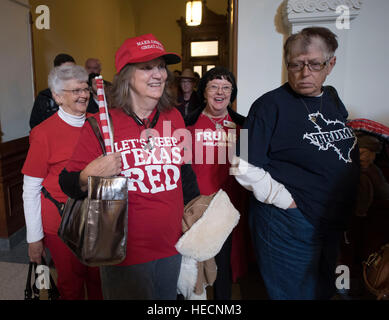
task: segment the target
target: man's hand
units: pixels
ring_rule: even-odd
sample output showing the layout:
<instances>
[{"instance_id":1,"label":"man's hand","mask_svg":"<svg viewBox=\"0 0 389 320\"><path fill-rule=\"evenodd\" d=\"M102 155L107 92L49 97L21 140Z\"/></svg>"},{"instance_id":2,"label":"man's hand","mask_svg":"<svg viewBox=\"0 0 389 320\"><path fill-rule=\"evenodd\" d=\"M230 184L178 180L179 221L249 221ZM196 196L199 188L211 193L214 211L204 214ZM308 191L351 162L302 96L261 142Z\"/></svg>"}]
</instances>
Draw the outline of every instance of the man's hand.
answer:
<instances>
[{"instance_id":1,"label":"man's hand","mask_svg":"<svg viewBox=\"0 0 389 320\"><path fill-rule=\"evenodd\" d=\"M294 200L293 200L291 204L288 208L288 209L292 209L297 208L297 206Z\"/></svg>"},{"instance_id":2,"label":"man's hand","mask_svg":"<svg viewBox=\"0 0 389 320\"><path fill-rule=\"evenodd\" d=\"M42 240L40 240L36 242L29 243L28 248L28 253L31 262L36 262L37 264L41 264L41 257L43 256L45 257L46 256Z\"/></svg>"}]
</instances>

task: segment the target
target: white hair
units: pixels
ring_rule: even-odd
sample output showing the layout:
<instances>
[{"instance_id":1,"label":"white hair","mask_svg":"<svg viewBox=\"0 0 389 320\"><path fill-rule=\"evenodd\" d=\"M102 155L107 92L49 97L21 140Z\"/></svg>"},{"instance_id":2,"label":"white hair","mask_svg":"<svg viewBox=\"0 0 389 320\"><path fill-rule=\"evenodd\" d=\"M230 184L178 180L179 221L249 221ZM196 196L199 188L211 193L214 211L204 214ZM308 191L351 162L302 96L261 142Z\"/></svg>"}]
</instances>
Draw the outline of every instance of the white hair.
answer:
<instances>
[{"instance_id":1,"label":"white hair","mask_svg":"<svg viewBox=\"0 0 389 320\"><path fill-rule=\"evenodd\" d=\"M86 70L82 67L77 65L62 65L52 69L49 74L48 79L48 84L51 91L58 94L63 90L64 82L71 80L76 80L80 82L86 82L87 84L88 78L88 74Z\"/></svg>"}]
</instances>

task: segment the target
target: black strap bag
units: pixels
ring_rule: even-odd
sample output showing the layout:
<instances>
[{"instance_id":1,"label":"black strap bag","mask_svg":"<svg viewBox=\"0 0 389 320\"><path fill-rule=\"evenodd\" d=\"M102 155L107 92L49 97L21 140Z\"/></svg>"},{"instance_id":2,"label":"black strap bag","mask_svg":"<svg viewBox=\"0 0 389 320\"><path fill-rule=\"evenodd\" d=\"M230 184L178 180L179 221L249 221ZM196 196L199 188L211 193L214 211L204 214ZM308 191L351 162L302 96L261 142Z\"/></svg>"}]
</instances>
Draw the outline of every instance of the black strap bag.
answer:
<instances>
[{"instance_id":1,"label":"black strap bag","mask_svg":"<svg viewBox=\"0 0 389 320\"><path fill-rule=\"evenodd\" d=\"M47 300L55 300L59 299L60 295L57 287L51 275L49 268L46 264L45 260L42 256L42 265L46 266L49 277L49 284L45 283L41 283L42 281L46 282L47 275L41 274L37 275L37 263L31 262L29 264L29 268L26 283L24 300L40 300L41 296L40 295L40 290L37 286L39 283L46 286L49 285L47 293ZM31 284L32 273L34 273L34 282L35 283Z\"/></svg>"}]
</instances>

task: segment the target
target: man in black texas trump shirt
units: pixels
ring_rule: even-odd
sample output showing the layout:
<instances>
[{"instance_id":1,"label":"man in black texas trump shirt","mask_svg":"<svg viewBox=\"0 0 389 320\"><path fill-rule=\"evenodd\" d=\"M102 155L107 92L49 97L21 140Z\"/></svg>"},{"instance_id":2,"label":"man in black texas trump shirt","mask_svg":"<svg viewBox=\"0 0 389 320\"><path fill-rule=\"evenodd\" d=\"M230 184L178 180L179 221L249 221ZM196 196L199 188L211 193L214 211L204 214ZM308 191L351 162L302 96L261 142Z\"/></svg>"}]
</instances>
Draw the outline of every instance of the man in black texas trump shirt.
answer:
<instances>
[{"instance_id":1,"label":"man in black texas trump shirt","mask_svg":"<svg viewBox=\"0 0 389 320\"><path fill-rule=\"evenodd\" d=\"M333 87L323 87L323 84L337 62L334 54L338 46L335 34L325 28L313 27L304 29L288 38L284 47L284 57L288 72L288 82L278 88L263 95L253 103L244 126L248 130L247 155L241 153L235 172L237 181L253 192L250 201L250 212L249 221L260 271L271 299L330 299L335 293L335 272L339 242L355 203L359 177L359 153L354 134L345 124L348 113Z\"/></svg>"}]
</instances>

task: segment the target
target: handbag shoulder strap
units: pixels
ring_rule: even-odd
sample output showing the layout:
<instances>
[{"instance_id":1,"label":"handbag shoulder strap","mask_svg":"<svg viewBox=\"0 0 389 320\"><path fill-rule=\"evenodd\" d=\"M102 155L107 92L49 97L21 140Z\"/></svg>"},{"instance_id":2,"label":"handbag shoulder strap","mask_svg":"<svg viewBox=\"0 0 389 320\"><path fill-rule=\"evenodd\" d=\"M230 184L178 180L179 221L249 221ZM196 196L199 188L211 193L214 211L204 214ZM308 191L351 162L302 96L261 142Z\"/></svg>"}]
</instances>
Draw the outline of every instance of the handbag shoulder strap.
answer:
<instances>
[{"instance_id":1,"label":"handbag shoulder strap","mask_svg":"<svg viewBox=\"0 0 389 320\"><path fill-rule=\"evenodd\" d=\"M27 276L25 290L25 295L24 299L27 300L31 300L32 298L33 291L32 290L31 284L32 272L35 272L35 264L32 262L30 262L29 265L28 275Z\"/></svg>"},{"instance_id":2,"label":"handbag shoulder strap","mask_svg":"<svg viewBox=\"0 0 389 320\"><path fill-rule=\"evenodd\" d=\"M60 216L62 216L65 204L65 203L57 201L57 200L52 197L50 193L49 193L45 187L42 187L41 191L45 198L46 198L53 202L54 204L57 208L59 212Z\"/></svg>"},{"instance_id":3,"label":"handbag shoulder strap","mask_svg":"<svg viewBox=\"0 0 389 320\"><path fill-rule=\"evenodd\" d=\"M105 145L103 140L101 132L96 119L93 117L88 117L86 120L88 121L92 128L99 142L102 149L104 155L106 155Z\"/></svg>"}]
</instances>

